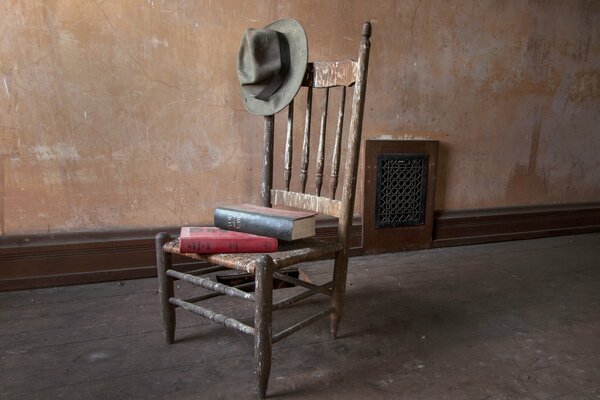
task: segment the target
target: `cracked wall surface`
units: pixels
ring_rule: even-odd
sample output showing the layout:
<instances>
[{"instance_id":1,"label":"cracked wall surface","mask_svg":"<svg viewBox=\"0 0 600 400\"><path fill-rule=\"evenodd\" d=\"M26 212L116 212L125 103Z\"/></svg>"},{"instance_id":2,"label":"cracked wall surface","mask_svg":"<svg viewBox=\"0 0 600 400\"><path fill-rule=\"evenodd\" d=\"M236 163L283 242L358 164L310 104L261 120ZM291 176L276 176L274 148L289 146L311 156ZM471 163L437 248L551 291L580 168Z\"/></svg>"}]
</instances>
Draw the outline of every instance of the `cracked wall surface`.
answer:
<instances>
[{"instance_id":1,"label":"cracked wall surface","mask_svg":"<svg viewBox=\"0 0 600 400\"><path fill-rule=\"evenodd\" d=\"M277 18L294 17L304 25L309 39L309 60L331 60L355 57L363 20L373 21L372 50L363 138L434 139L441 140L436 209L459 209L600 201L600 184L600 3L596 1L549 2L529 1L387 1L353 2L331 1L142 1L8 0L0 3L0 233L6 235L67 231L166 226L211 223L213 207L221 204L258 201L262 140L262 119L246 112L242 104L235 69L239 40L246 27L261 27ZM276 157L275 183L282 182L282 156ZM317 131L320 97L315 94L313 131ZM303 117L296 117L296 131L302 132ZM280 140L285 119L276 120ZM339 98L332 92L332 107Z\"/></svg>"}]
</instances>

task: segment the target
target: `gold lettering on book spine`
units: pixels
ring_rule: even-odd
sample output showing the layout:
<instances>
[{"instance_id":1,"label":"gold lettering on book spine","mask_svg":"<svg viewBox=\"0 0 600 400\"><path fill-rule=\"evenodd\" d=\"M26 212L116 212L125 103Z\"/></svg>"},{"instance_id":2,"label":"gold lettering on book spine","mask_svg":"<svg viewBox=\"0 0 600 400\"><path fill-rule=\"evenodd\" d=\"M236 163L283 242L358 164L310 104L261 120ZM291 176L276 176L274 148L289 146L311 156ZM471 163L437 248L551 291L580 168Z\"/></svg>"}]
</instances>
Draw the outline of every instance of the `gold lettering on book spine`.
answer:
<instances>
[{"instance_id":1,"label":"gold lettering on book spine","mask_svg":"<svg viewBox=\"0 0 600 400\"><path fill-rule=\"evenodd\" d=\"M241 217L228 216L227 219L227 229L232 230L240 230L241 228Z\"/></svg>"}]
</instances>

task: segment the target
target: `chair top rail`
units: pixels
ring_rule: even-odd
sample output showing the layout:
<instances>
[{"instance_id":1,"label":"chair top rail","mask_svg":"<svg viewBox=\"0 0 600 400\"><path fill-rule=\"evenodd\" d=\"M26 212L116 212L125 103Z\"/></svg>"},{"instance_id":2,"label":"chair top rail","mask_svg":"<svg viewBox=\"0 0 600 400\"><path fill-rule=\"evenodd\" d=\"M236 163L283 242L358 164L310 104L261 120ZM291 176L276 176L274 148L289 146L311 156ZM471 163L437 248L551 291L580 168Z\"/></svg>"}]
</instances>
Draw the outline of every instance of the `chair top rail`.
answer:
<instances>
[{"instance_id":1,"label":"chair top rail","mask_svg":"<svg viewBox=\"0 0 600 400\"><path fill-rule=\"evenodd\" d=\"M350 60L345 60L343 61L321 61L308 63L307 70L302 86L317 88L326 88L338 86L351 86L356 82L357 62Z\"/></svg>"}]
</instances>

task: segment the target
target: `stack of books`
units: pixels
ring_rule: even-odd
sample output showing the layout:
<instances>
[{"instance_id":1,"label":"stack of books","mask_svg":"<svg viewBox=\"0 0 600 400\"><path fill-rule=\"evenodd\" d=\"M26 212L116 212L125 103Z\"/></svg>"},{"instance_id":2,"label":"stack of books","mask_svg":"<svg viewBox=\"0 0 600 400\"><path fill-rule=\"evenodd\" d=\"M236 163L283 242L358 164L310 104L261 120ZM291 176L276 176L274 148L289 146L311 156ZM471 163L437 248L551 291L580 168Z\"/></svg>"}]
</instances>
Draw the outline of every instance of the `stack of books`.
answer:
<instances>
[{"instance_id":1,"label":"stack of books","mask_svg":"<svg viewBox=\"0 0 600 400\"><path fill-rule=\"evenodd\" d=\"M180 251L186 253L210 254L215 253L252 253L275 252L278 248L278 240L289 241L315 236L315 227L316 213L312 212L277 209L246 204L231 206L216 207L214 214L214 227L182 227L180 235Z\"/></svg>"}]
</instances>

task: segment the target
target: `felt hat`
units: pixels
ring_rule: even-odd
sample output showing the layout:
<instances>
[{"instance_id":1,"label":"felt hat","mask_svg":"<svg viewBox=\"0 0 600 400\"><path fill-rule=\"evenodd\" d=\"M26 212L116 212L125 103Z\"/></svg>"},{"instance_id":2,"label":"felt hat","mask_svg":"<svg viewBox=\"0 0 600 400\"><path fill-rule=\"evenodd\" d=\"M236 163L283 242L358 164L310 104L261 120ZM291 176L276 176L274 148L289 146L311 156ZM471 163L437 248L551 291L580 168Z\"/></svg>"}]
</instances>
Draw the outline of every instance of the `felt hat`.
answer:
<instances>
[{"instance_id":1,"label":"felt hat","mask_svg":"<svg viewBox=\"0 0 600 400\"><path fill-rule=\"evenodd\" d=\"M300 87L306 71L308 55L308 48L306 34L303 28L295 19L282 19L271 23L262 29L247 29L242 38L237 63L237 71L242 91L243 102L248 111L258 115L273 115L287 106L296 95Z\"/></svg>"}]
</instances>

